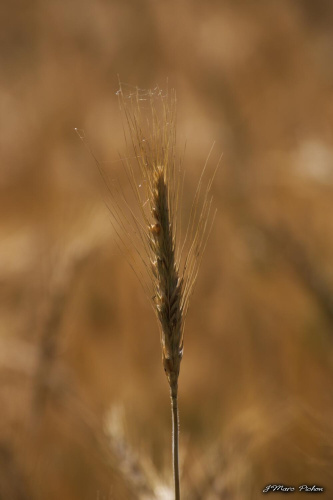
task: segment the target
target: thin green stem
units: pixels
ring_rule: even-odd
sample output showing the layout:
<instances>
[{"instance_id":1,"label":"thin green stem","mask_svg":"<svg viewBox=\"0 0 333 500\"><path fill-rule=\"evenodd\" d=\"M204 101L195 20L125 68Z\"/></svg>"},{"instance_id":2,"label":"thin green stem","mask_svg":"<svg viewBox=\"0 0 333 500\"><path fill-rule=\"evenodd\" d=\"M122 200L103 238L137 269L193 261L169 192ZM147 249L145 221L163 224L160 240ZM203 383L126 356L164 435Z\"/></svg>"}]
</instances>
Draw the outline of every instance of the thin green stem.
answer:
<instances>
[{"instance_id":1,"label":"thin green stem","mask_svg":"<svg viewBox=\"0 0 333 500\"><path fill-rule=\"evenodd\" d=\"M171 393L172 420L172 439L173 461L174 484L175 490L175 500L180 500L180 488L179 465L179 425L178 402L178 390L172 390Z\"/></svg>"}]
</instances>

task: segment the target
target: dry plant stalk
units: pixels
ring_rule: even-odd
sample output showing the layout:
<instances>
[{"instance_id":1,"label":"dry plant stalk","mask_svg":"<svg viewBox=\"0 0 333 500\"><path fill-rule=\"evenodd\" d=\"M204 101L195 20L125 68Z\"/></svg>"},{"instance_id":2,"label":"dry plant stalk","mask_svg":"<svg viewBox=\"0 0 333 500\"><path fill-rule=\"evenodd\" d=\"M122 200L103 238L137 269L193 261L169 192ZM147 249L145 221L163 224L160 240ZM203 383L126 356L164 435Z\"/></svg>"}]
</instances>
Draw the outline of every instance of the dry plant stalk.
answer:
<instances>
[{"instance_id":1,"label":"dry plant stalk","mask_svg":"<svg viewBox=\"0 0 333 500\"><path fill-rule=\"evenodd\" d=\"M153 308L159 322L163 364L170 388L172 412L173 436L173 461L175 492L175 499L180 500L179 453L178 381L183 351L183 342L185 318L201 260L214 217L210 217L212 204L211 187L213 178L204 186L204 178L205 166L200 178L192 205L187 228L182 240L181 233L180 208L182 197L184 175L181 164L176 158L176 98L174 92L164 94L157 88L152 91L145 92L137 89L132 93L125 93L121 85L118 94L121 108L125 116L125 137L127 148L127 157L122 160L134 199L132 203L119 184L110 185L100 164L97 162L99 170L111 194L111 204L109 208L113 226L118 236L118 242L128 257L129 262L152 302ZM132 248L136 249L136 254L127 252Z\"/></svg>"}]
</instances>

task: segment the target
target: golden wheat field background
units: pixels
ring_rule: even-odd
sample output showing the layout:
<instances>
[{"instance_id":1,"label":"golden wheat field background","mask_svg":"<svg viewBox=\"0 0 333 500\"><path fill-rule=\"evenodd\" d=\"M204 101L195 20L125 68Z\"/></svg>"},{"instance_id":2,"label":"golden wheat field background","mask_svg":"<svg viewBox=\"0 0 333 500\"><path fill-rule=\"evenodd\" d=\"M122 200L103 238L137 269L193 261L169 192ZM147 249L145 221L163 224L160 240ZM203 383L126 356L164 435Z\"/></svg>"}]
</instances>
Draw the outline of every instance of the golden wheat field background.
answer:
<instances>
[{"instance_id":1,"label":"golden wheat field background","mask_svg":"<svg viewBox=\"0 0 333 500\"><path fill-rule=\"evenodd\" d=\"M176 89L178 106L177 135L179 155L186 168L183 202L185 219L202 169L214 142L207 169L212 173L220 155L224 154L212 189L217 213L186 322L185 349L179 382L181 479L184 500L255 500L263 497L262 489L268 484L323 486L320 498L333 499L333 138L333 3L329 0L253 1L57 0L3 1L0 6L0 171L0 309L0 500L170 500L172 482L169 393L161 362L158 328L148 301L125 256L119 253L95 162L73 129L79 128L111 178L123 175L119 157L126 154L117 94L119 78L127 92L167 87ZM285 494L274 492L272 499L285 498ZM291 498L309 498L295 491Z\"/></svg>"}]
</instances>

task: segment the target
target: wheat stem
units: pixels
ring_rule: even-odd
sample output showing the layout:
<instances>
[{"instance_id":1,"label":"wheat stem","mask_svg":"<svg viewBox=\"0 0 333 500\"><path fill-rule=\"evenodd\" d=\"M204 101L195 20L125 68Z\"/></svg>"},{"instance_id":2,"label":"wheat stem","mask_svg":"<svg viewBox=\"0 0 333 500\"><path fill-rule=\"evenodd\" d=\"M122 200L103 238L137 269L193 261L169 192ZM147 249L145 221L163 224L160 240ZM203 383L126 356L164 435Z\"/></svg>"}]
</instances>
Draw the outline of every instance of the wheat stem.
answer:
<instances>
[{"instance_id":1,"label":"wheat stem","mask_svg":"<svg viewBox=\"0 0 333 500\"><path fill-rule=\"evenodd\" d=\"M179 424L178 401L178 390L171 392L171 398L172 420L172 439L173 461L174 486L175 490L175 500L180 500L180 486L179 463Z\"/></svg>"}]
</instances>

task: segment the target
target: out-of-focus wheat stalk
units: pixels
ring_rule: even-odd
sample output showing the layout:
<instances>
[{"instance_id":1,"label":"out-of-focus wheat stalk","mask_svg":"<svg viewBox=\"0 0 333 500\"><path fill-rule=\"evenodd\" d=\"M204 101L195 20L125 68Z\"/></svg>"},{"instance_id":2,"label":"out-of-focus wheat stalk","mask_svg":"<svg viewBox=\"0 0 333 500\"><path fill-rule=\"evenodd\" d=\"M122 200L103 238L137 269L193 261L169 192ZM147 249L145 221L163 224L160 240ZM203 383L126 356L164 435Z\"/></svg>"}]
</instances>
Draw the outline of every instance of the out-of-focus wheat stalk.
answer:
<instances>
[{"instance_id":1,"label":"out-of-focus wheat stalk","mask_svg":"<svg viewBox=\"0 0 333 500\"><path fill-rule=\"evenodd\" d=\"M138 276L143 287L152 301L153 308L159 322L163 364L170 388L172 413L173 441L173 461L175 492L175 500L180 499L179 453L178 381L183 351L183 341L185 320L190 298L193 291L201 260L213 219L210 215L212 204L211 188L212 179L204 186L204 170L200 178L193 202L185 235L181 238L181 223L180 212L182 197L184 174L181 165L176 156L176 97L174 91L165 94L157 88L152 91L145 92L137 89L132 93L126 94L121 86L118 93L120 104L125 116L125 137L127 148L127 154L123 164L131 189L132 201L124 192L123 187L119 184L110 184L101 165L97 162L99 170L111 193L110 210L112 223L120 245L127 254L131 266ZM136 258L131 251L130 246L136 250Z\"/></svg>"}]
</instances>

